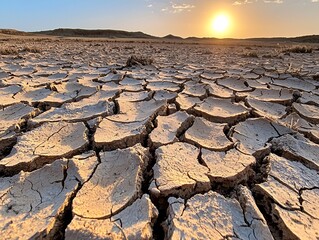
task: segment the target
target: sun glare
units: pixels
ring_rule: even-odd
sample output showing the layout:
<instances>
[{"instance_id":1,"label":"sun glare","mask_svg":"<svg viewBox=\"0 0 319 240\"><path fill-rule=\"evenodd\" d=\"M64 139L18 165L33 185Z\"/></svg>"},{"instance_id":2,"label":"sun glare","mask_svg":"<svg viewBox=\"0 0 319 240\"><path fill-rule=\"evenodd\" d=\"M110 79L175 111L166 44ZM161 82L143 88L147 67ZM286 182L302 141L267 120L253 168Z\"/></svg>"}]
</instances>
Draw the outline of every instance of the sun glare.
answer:
<instances>
[{"instance_id":1,"label":"sun glare","mask_svg":"<svg viewBox=\"0 0 319 240\"><path fill-rule=\"evenodd\" d=\"M223 14L219 14L213 19L212 24L212 29L215 33L220 35L224 33L228 30L230 24L229 17L227 15Z\"/></svg>"}]
</instances>

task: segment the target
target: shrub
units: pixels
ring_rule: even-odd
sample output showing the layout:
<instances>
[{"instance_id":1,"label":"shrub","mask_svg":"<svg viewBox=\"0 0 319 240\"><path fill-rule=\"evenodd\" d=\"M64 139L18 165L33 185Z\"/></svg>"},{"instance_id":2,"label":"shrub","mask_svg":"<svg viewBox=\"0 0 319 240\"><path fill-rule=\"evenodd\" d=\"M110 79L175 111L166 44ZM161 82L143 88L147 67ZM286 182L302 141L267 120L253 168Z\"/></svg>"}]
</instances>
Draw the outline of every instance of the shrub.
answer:
<instances>
[{"instance_id":1,"label":"shrub","mask_svg":"<svg viewBox=\"0 0 319 240\"><path fill-rule=\"evenodd\" d=\"M40 49L34 46L31 47L27 46L25 47L20 51L23 52L38 53L42 52L40 50Z\"/></svg>"},{"instance_id":2,"label":"shrub","mask_svg":"<svg viewBox=\"0 0 319 240\"><path fill-rule=\"evenodd\" d=\"M6 48L0 48L0 55L11 55L18 54L18 53L17 49L10 47Z\"/></svg>"},{"instance_id":3,"label":"shrub","mask_svg":"<svg viewBox=\"0 0 319 240\"><path fill-rule=\"evenodd\" d=\"M242 54L242 57L253 58L258 58L258 56L257 52L246 52Z\"/></svg>"},{"instance_id":4,"label":"shrub","mask_svg":"<svg viewBox=\"0 0 319 240\"><path fill-rule=\"evenodd\" d=\"M311 47L303 46L296 46L283 50L284 53L312 53L313 49Z\"/></svg>"},{"instance_id":5,"label":"shrub","mask_svg":"<svg viewBox=\"0 0 319 240\"><path fill-rule=\"evenodd\" d=\"M0 48L0 55L16 55L20 53L21 52L39 53L41 52L39 48L32 46L33 47L25 46L27 47L19 48L18 49L14 47L4 47Z\"/></svg>"},{"instance_id":6,"label":"shrub","mask_svg":"<svg viewBox=\"0 0 319 240\"><path fill-rule=\"evenodd\" d=\"M210 50L204 50L202 53L202 54L207 55L213 54L214 53Z\"/></svg>"},{"instance_id":7,"label":"shrub","mask_svg":"<svg viewBox=\"0 0 319 240\"><path fill-rule=\"evenodd\" d=\"M128 67L131 67L135 65L149 65L153 64L154 60L151 58L143 56L139 56L133 55L129 57L126 63L127 68Z\"/></svg>"}]
</instances>

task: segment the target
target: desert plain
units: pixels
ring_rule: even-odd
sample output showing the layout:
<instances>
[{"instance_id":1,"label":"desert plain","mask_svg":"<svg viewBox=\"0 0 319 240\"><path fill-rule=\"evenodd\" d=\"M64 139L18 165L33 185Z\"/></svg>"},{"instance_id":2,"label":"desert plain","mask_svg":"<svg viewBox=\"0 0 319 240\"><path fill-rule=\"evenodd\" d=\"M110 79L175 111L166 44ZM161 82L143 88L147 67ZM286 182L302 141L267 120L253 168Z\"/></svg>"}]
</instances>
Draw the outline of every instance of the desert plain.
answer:
<instances>
[{"instance_id":1,"label":"desert plain","mask_svg":"<svg viewBox=\"0 0 319 240\"><path fill-rule=\"evenodd\" d=\"M319 239L319 47L314 45L307 46L307 52L292 44L232 43L201 44L160 41L127 41L54 38L15 38L1 38L0 53L0 239L246 239Z\"/></svg>"}]
</instances>

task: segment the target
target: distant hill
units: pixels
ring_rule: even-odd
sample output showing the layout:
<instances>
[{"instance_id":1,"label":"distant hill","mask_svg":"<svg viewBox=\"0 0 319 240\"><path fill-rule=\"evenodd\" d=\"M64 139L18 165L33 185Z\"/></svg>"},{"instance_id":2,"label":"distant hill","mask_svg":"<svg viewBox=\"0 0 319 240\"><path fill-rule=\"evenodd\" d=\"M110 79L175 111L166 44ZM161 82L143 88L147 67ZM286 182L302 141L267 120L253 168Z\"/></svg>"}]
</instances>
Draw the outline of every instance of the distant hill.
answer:
<instances>
[{"instance_id":1,"label":"distant hill","mask_svg":"<svg viewBox=\"0 0 319 240\"><path fill-rule=\"evenodd\" d=\"M141 38L152 39L156 38L156 37L149 35L139 31L140 32L132 32L117 30L97 30L75 29L71 29L61 28L59 29L50 30L44 31L34 32L32 33L39 34L50 35L54 36L73 37L90 37L94 38L98 37L103 38Z\"/></svg>"},{"instance_id":2,"label":"distant hill","mask_svg":"<svg viewBox=\"0 0 319 240\"><path fill-rule=\"evenodd\" d=\"M278 42L290 42L307 43L319 43L319 35L306 35L308 36L290 37L283 37L265 38L249 38L246 40L259 41Z\"/></svg>"},{"instance_id":3,"label":"distant hill","mask_svg":"<svg viewBox=\"0 0 319 240\"><path fill-rule=\"evenodd\" d=\"M51 30L32 32L25 32L12 29L0 29L0 34L11 35L21 35L25 36L40 35L45 35L65 37L77 37L100 38L121 38L125 39L129 38L142 39L160 39L174 41L185 41L189 42L206 43L220 39L216 38L202 37L192 37L184 38L170 34L163 37L158 37L147 34L140 31L136 32L132 32L119 30L115 30L105 29L107 30L99 29L96 30L80 29L60 28L58 29ZM219 40L235 41L240 40L259 41L275 43L293 42L298 43L319 43L319 35L306 35L308 36L290 37L284 37L262 38L233 39L230 38L226 39L221 39Z\"/></svg>"},{"instance_id":4,"label":"distant hill","mask_svg":"<svg viewBox=\"0 0 319 240\"><path fill-rule=\"evenodd\" d=\"M24 35L22 36L30 35L30 33L25 32L16 30L14 29L0 29L0 34L13 35Z\"/></svg>"},{"instance_id":5,"label":"distant hill","mask_svg":"<svg viewBox=\"0 0 319 240\"><path fill-rule=\"evenodd\" d=\"M218 40L222 40L224 39L220 39L213 37L189 37L185 38L185 40L192 41L205 41ZM236 39L232 39L230 40L234 40Z\"/></svg>"},{"instance_id":6,"label":"distant hill","mask_svg":"<svg viewBox=\"0 0 319 240\"><path fill-rule=\"evenodd\" d=\"M164 35L163 39L176 40L183 40L183 38L179 36L175 36L175 35L170 34L165 36Z\"/></svg>"},{"instance_id":7,"label":"distant hill","mask_svg":"<svg viewBox=\"0 0 319 240\"><path fill-rule=\"evenodd\" d=\"M303 36L292 38L290 38L294 41L298 42L313 43L319 43L319 35L309 35L307 36Z\"/></svg>"}]
</instances>

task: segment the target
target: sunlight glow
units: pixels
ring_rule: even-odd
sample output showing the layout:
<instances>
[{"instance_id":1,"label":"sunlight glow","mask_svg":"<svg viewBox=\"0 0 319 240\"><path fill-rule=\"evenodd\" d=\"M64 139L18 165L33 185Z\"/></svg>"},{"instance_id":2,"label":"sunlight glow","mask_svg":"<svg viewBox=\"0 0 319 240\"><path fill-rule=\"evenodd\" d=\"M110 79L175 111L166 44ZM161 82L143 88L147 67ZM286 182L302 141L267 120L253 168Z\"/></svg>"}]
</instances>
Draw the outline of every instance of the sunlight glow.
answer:
<instances>
[{"instance_id":1,"label":"sunlight glow","mask_svg":"<svg viewBox=\"0 0 319 240\"><path fill-rule=\"evenodd\" d=\"M228 30L230 23L229 17L225 14L219 14L213 19L212 24L212 29L215 33L220 35L221 34L225 33Z\"/></svg>"}]
</instances>

